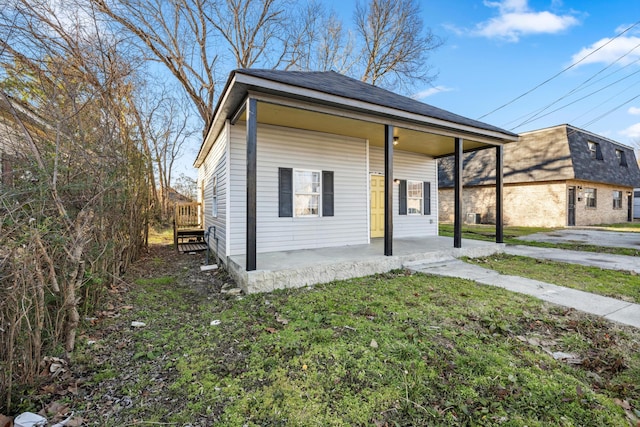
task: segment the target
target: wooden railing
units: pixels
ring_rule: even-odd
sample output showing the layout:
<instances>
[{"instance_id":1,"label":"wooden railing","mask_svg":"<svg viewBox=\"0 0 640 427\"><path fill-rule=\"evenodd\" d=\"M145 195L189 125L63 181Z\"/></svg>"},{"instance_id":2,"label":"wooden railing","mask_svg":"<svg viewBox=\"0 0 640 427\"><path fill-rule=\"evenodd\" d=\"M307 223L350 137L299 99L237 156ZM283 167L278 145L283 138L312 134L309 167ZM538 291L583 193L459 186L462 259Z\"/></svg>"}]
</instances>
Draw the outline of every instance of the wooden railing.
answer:
<instances>
[{"instance_id":1,"label":"wooden railing","mask_svg":"<svg viewBox=\"0 0 640 427\"><path fill-rule=\"evenodd\" d=\"M191 242L203 242L204 232L203 214L200 203L176 203L174 215L174 245L176 249L179 249L179 244L184 241Z\"/></svg>"},{"instance_id":2,"label":"wooden railing","mask_svg":"<svg viewBox=\"0 0 640 427\"><path fill-rule=\"evenodd\" d=\"M176 203L175 210L174 219L175 229L194 228L203 228L201 205L202 204L193 202L195 203Z\"/></svg>"}]
</instances>

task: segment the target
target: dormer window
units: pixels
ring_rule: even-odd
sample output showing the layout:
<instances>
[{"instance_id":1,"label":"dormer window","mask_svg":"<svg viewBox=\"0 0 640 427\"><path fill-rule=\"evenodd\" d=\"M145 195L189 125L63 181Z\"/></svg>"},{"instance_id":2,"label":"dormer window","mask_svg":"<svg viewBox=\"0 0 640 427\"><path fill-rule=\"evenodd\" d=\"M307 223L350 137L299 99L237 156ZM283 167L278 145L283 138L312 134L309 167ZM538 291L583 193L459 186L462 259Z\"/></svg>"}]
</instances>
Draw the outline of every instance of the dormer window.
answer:
<instances>
[{"instance_id":1,"label":"dormer window","mask_svg":"<svg viewBox=\"0 0 640 427\"><path fill-rule=\"evenodd\" d=\"M627 163L625 153L623 150L616 149L615 151L618 162L620 166L626 167L628 166Z\"/></svg>"},{"instance_id":2,"label":"dormer window","mask_svg":"<svg viewBox=\"0 0 640 427\"><path fill-rule=\"evenodd\" d=\"M588 142L588 146L590 153L592 159L601 160L603 160L600 144L595 142L589 141Z\"/></svg>"}]
</instances>

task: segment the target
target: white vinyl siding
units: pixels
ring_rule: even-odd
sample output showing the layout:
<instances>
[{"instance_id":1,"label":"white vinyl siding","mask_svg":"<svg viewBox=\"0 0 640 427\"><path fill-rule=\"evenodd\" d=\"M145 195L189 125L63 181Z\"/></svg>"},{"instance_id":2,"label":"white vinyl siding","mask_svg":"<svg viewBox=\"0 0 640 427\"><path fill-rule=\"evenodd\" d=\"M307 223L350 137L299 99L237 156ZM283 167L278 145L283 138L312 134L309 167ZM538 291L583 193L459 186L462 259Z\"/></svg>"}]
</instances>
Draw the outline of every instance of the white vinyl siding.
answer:
<instances>
[{"instance_id":1,"label":"white vinyl siding","mask_svg":"<svg viewBox=\"0 0 640 427\"><path fill-rule=\"evenodd\" d=\"M334 135L259 124L257 132L257 253L265 252L362 244L368 243L367 205L368 197L366 162L366 144L364 140ZM334 171L334 216L328 217L319 216L284 218L279 217L278 194L278 168L291 168L295 170ZM239 122L231 128L230 210L233 214L230 230L230 255L244 254L246 242L246 132L245 122Z\"/></svg>"},{"instance_id":2,"label":"white vinyl siding","mask_svg":"<svg viewBox=\"0 0 640 427\"><path fill-rule=\"evenodd\" d=\"M394 184L393 205L393 224L394 238L399 238L438 235L438 222L437 165L435 160L425 155L398 150L394 150L394 179L425 182L431 182L431 194L430 203L432 215L399 215L398 184ZM382 147L370 147L369 158L371 173L384 173L384 151Z\"/></svg>"},{"instance_id":3,"label":"white vinyl siding","mask_svg":"<svg viewBox=\"0 0 640 427\"><path fill-rule=\"evenodd\" d=\"M227 228L227 205L226 201L227 195L227 152L228 124L219 135L198 172L198 181L200 186L204 186L200 202L204 204L204 225L205 233L210 227L215 226L215 237L212 228L209 240L209 245L213 251L218 251L218 255L223 261L226 260L227 244L226 232ZM214 181L217 185L217 195L214 197L213 189Z\"/></svg>"}]
</instances>

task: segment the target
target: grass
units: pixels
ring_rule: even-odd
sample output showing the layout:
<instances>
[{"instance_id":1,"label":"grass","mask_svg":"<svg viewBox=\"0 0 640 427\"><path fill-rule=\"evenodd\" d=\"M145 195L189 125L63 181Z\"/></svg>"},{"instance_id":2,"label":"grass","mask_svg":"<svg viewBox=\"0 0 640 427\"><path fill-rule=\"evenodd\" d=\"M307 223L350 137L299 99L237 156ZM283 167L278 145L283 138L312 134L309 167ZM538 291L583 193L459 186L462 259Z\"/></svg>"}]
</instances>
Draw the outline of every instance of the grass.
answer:
<instances>
[{"instance_id":1,"label":"grass","mask_svg":"<svg viewBox=\"0 0 640 427\"><path fill-rule=\"evenodd\" d=\"M144 424L241 426L361 426L368 425L435 426L470 425L549 426L626 426L629 420L622 406L640 409L640 332L550 305L528 297L458 279L398 272L300 289L246 296L237 300L220 294L212 298L201 298L188 285L140 282L126 295L137 307L116 321L127 322L133 318L147 322L147 328L132 331L127 340L137 374L103 384L113 396L130 395L134 404L120 411L118 420L105 416L100 425ZM584 363L572 366L554 359L550 353L557 351L575 353ZM161 364L164 373L151 375L151 364ZM86 360L99 357L88 347ZM118 344L105 342L102 347L114 348ZM220 325L210 325L215 318Z\"/></svg>"},{"instance_id":2,"label":"grass","mask_svg":"<svg viewBox=\"0 0 640 427\"><path fill-rule=\"evenodd\" d=\"M609 224L598 226L604 229L615 229L615 231L623 231L636 232L640 232L640 220L636 220L633 222L628 222L617 224Z\"/></svg>"},{"instance_id":3,"label":"grass","mask_svg":"<svg viewBox=\"0 0 640 427\"><path fill-rule=\"evenodd\" d=\"M160 245L164 245L173 244L173 228L168 228L156 229L152 227L149 228L148 243L151 244Z\"/></svg>"},{"instance_id":4,"label":"grass","mask_svg":"<svg viewBox=\"0 0 640 427\"><path fill-rule=\"evenodd\" d=\"M606 247L576 243L552 243L531 241L519 239L519 237L540 232L546 232L553 231L553 228L528 227L504 227L504 243L509 244L553 248L582 251L614 254L619 255L636 256L640 255L638 249L615 247ZM488 241L495 241L495 225L464 225L462 228L462 238L469 239ZM452 237L454 233L454 228L453 224L443 223L439 223L439 235ZM608 229L612 231L624 231L613 224L610 228L603 226L599 227L602 229ZM634 222L633 224L633 230L637 230Z\"/></svg>"},{"instance_id":5,"label":"grass","mask_svg":"<svg viewBox=\"0 0 640 427\"><path fill-rule=\"evenodd\" d=\"M597 267L590 267L581 265L550 261L511 255L502 254L483 258L465 259L465 261L498 271L500 274L519 276L615 298L631 302L640 303L640 277L632 272L605 270Z\"/></svg>"}]
</instances>

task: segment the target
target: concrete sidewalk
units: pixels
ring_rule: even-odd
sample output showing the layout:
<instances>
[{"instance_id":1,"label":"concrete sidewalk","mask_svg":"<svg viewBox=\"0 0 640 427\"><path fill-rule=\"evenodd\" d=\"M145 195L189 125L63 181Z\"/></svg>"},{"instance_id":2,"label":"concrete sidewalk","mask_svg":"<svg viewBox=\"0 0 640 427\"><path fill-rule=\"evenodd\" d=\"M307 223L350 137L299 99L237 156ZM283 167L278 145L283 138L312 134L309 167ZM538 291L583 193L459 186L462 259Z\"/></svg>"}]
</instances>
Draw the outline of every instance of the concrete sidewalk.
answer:
<instances>
[{"instance_id":1,"label":"concrete sidewalk","mask_svg":"<svg viewBox=\"0 0 640 427\"><path fill-rule=\"evenodd\" d=\"M516 276L502 275L494 271L464 262L452 257L450 259L434 263L406 263L405 267L412 271L443 276L463 278L475 281L482 284L500 287L511 291L529 295L551 303L557 304L603 317L609 320L640 328L640 305L559 286Z\"/></svg>"},{"instance_id":2,"label":"concrete sidewalk","mask_svg":"<svg viewBox=\"0 0 640 427\"><path fill-rule=\"evenodd\" d=\"M504 248L504 252L511 255L516 255L567 263L578 264L588 266L595 266L604 269L631 271L640 274L640 257L607 254L603 253L589 252L527 246L512 246L508 245ZM640 276L638 279L640 286Z\"/></svg>"}]
</instances>

